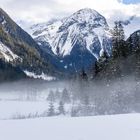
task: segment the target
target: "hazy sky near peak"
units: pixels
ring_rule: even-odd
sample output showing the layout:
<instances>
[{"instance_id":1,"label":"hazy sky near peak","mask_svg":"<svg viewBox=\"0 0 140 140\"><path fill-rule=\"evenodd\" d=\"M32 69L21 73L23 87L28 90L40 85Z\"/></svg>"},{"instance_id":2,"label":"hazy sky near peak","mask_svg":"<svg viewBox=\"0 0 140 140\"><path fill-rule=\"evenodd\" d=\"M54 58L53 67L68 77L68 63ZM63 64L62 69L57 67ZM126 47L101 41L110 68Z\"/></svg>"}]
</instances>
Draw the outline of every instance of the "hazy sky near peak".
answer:
<instances>
[{"instance_id":1,"label":"hazy sky near peak","mask_svg":"<svg viewBox=\"0 0 140 140\"><path fill-rule=\"evenodd\" d=\"M90 8L94 9L104 16L105 16L109 24L111 24L116 20L126 20L133 16L135 16L134 20L133 18L134 25L139 27L135 27L140 29L139 25L135 24L135 22L136 23L140 22L140 0L0 0L0 6L16 21L22 21L22 23L29 24L33 24L41 22L47 22L48 20L55 19L60 19L66 16L68 16L80 9L85 8Z\"/></svg>"}]
</instances>

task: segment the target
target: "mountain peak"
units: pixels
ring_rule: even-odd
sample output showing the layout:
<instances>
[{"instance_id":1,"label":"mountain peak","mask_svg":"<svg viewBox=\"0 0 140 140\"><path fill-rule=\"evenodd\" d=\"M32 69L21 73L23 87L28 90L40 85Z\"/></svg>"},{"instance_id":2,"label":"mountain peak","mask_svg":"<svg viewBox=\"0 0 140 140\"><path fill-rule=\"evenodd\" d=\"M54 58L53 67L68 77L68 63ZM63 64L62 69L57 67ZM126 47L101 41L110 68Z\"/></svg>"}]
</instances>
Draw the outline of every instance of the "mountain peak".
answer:
<instances>
[{"instance_id":1,"label":"mountain peak","mask_svg":"<svg viewBox=\"0 0 140 140\"><path fill-rule=\"evenodd\" d=\"M46 48L51 51L51 53L59 59L61 64L60 64L62 69L66 69L66 70L70 69L75 71L75 69L77 70L82 68L85 64L88 68L90 64L92 64L101 56L102 52L106 51L109 56L110 54L111 48L111 44L110 39L108 35L108 28L109 28L105 18L95 10L87 8L84 8L72 14L72 15L57 21L50 24L41 25L37 25L40 27L33 27L32 29L33 33L32 35L41 48Z\"/></svg>"},{"instance_id":2,"label":"mountain peak","mask_svg":"<svg viewBox=\"0 0 140 140\"><path fill-rule=\"evenodd\" d=\"M83 8L85 9L81 9L74 13L72 16L76 16L78 18L88 19L88 21L91 17L93 19L97 17L101 16L98 12L92 9L88 8ZM102 17L103 17L103 16L102 15Z\"/></svg>"},{"instance_id":3,"label":"mountain peak","mask_svg":"<svg viewBox=\"0 0 140 140\"><path fill-rule=\"evenodd\" d=\"M65 26L69 25L68 26L76 23L81 24L88 24L89 26L100 27L98 26L106 27L108 26L105 18L95 10L88 8L83 8L85 9L81 9L70 16L64 19L63 22L63 26L67 27Z\"/></svg>"},{"instance_id":4,"label":"mountain peak","mask_svg":"<svg viewBox=\"0 0 140 140\"><path fill-rule=\"evenodd\" d=\"M79 10L75 13L82 13L80 14L87 13L92 13L99 14L96 10L89 8L84 8Z\"/></svg>"}]
</instances>

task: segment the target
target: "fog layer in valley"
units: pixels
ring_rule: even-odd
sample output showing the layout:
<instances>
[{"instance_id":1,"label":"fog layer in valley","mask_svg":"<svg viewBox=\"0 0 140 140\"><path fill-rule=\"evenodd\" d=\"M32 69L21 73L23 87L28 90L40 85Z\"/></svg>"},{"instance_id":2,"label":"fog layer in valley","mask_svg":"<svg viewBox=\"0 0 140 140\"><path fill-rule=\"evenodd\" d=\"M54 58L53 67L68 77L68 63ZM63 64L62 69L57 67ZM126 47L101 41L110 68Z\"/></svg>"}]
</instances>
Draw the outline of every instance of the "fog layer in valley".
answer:
<instances>
[{"instance_id":1,"label":"fog layer in valley","mask_svg":"<svg viewBox=\"0 0 140 140\"><path fill-rule=\"evenodd\" d=\"M38 117L55 116L85 116L113 114L129 113L136 112L140 112L140 81L135 79L134 77L130 77L126 78L122 78L115 81L109 82L104 81L96 82L85 80L56 81L48 82L43 81L39 80L28 80L2 84L0 86L0 119L10 119Z\"/></svg>"}]
</instances>

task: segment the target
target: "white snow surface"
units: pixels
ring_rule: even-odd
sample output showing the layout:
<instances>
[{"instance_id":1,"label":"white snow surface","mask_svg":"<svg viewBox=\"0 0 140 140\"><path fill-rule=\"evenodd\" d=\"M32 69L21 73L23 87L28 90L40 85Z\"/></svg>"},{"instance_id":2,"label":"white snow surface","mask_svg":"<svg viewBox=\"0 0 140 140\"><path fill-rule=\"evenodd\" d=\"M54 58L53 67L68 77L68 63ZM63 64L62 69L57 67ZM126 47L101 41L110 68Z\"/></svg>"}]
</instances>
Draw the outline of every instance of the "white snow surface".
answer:
<instances>
[{"instance_id":1,"label":"white snow surface","mask_svg":"<svg viewBox=\"0 0 140 140\"><path fill-rule=\"evenodd\" d=\"M23 100L24 101L4 100L2 101L0 101L0 120L3 119L10 119L18 115L23 115L28 116L29 114L33 114L37 113L40 114L47 110L48 108L48 103L45 101L29 101L31 100L27 101ZM25 97L28 98L28 97L29 96Z\"/></svg>"},{"instance_id":2,"label":"white snow surface","mask_svg":"<svg viewBox=\"0 0 140 140\"><path fill-rule=\"evenodd\" d=\"M23 72L29 77L36 79L40 79L44 80L49 81L55 80L55 77L49 76L45 74L42 72L42 74L40 75L35 74L34 72L30 72L26 70Z\"/></svg>"},{"instance_id":3,"label":"white snow surface","mask_svg":"<svg viewBox=\"0 0 140 140\"><path fill-rule=\"evenodd\" d=\"M15 60L20 59L18 58L20 57L15 54L6 46L1 42L0 43L0 55L1 53L3 57L7 62L11 62Z\"/></svg>"},{"instance_id":4,"label":"white snow surface","mask_svg":"<svg viewBox=\"0 0 140 140\"><path fill-rule=\"evenodd\" d=\"M1 100L0 103L0 120L7 120L12 119L19 118L19 116L26 116L26 117L31 114L31 115L38 114L40 116L42 116L42 114L47 113L49 108L49 101L45 100L44 101L41 97L37 97L40 99L38 101L34 99L33 98L31 95L23 95L23 100L19 99L21 100L16 99L18 100ZM70 116L70 111L72 106L69 104L65 104L65 106L64 107L67 114L64 116L66 117ZM59 103L54 103L54 106L55 112L58 112L58 109ZM36 116L34 117L36 118L38 117ZM33 118L33 117L29 117L32 118ZM45 116L47 116L46 114Z\"/></svg>"},{"instance_id":5,"label":"white snow surface","mask_svg":"<svg viewBox=\"0 0 140 140\"><path fill-rule=\"evenodd\" d=\"M60 117L40 118L36 119L18 120L0 120L0 139L3 140L95 140L140 140L140 114L128 114L124 115L118 115L106 116L84 117L71 118L69 117Z\"/></svg>"}]
</instances>

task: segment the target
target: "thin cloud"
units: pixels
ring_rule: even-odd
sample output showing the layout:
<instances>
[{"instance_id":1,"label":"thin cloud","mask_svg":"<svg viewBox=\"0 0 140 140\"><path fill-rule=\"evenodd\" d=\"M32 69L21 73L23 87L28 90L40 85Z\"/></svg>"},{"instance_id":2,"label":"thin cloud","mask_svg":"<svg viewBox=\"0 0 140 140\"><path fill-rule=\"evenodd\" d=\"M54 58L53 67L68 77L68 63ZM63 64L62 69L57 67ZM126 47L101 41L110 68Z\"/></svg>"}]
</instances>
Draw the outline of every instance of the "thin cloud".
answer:
<instances>
[{"instance_id":1,"label":"thin cloud","mask_svg":"<svg viewBox=\"0 0 140 140\"><path fill-rule=\"evenodd\" d=\"M82 8L91 8L96 10L100 13L107 18L109 24L113 26L113 23L116 19L124 21L135 15L139 18L140 16L140 3L138 4L125 4L124 5L123 0L76 0L23 0L0 0L1 6L13 19L17 21L22 20L27 23L31 23L32 24L42 22L47 22L47 21L52 19L53 18L61 18L67 16L68 16L73 13Z\"/></svg>"}]
</instances>

